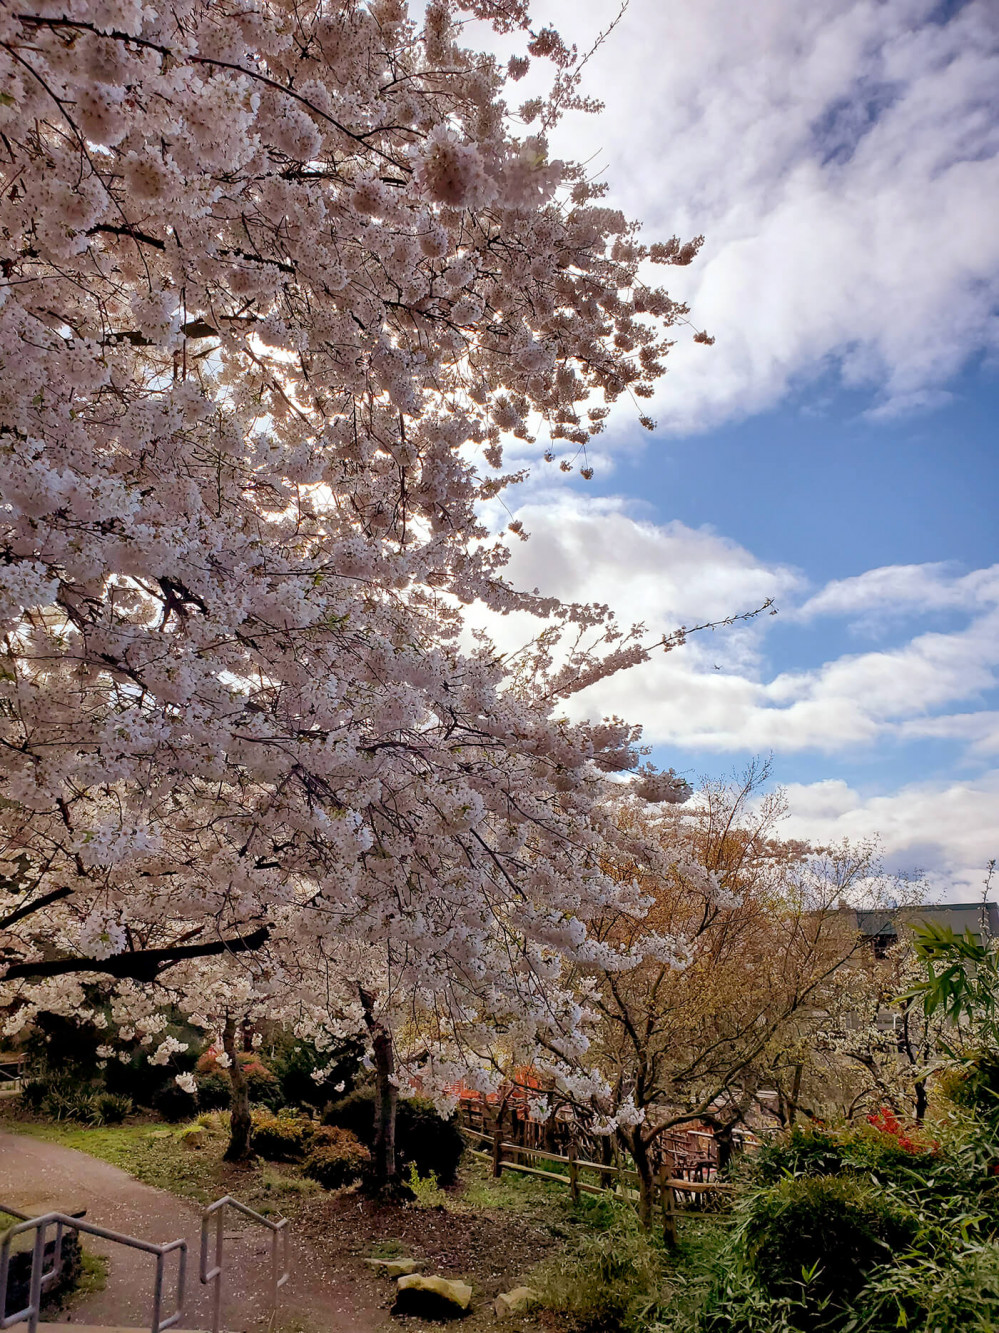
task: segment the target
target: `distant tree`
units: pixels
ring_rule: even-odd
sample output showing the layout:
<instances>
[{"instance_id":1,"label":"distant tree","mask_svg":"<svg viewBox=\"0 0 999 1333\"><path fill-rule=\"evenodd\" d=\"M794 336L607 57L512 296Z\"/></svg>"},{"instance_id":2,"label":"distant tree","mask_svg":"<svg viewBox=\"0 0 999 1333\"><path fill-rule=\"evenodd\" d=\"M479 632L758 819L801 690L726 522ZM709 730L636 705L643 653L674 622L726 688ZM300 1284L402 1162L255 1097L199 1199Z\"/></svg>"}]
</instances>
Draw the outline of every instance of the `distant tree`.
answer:
<instances>
[{"instance_id":1,"label":"distant tree","mask_svg":"<svg viewBox=\"0 0 999 1333\"><path fill-rule=\"evenodd\" d=\"M590 1016L588 1059L607 1083L587 1099L596 1124L614 1132L635 1163L640 1180L640 1211L646 1225L650 1219L656 1157L663 1137L671 1128L699 1119L714 1124L724 1154L734 1128L772 1077L775 1052L791 1038L808 1041L823 1024L827 987L862 946L855 927L838 908L842 897L863 887L874 889L875 849L842 847L820 855L801 843L780 840L774 832L782 809L779 794L756 799L765 771L754 766L740 786L710 785L687 806L666 807L656 814L622 801L618 821L632 835L634 860L617 862L616 873L637 880L652 903L642 917L612 905L591 931L614 951L608 968L578 969L579 994ZM616 957L634 950L636 965L623 971Z\"/></svg>"}]
</instances>

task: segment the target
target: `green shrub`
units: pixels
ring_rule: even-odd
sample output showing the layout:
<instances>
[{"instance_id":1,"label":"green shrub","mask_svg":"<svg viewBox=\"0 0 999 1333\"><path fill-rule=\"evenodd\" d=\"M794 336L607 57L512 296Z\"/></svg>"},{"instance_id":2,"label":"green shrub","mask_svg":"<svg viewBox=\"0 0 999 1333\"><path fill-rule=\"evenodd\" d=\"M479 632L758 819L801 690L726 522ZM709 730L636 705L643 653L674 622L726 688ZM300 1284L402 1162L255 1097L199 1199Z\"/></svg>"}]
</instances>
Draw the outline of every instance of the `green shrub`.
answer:
<instances>
[{"instance_id":1,"label":"green shrub","mask_svg":"<svg viewBox=\"0 0 999 1333\"><path fill-rule=\"evenodd\" d=\"M349 1130L363 1143L369 1145L373 1142L374 1128L374 1093L372 1087L366 1086L355 1090L342 1098L327 1105L323 1114L324 1124Z\"/></svg>"},{"instance_id":2,"label":"green shrub","mask_svg":"<svg viewBox=\"0 0 999 1333\"><path fill-rule=\"evenodd\" d=\"M24 1105L30 1110L36 1112L41 1111L49 1086L46 1080L34 1078L21 1083L20 1098Z\"/></svg>"},{"instance_id":3,"label":"green shrub","mask_svg":"<svg viewBox=\"0 0 999 1333\"><path fill-rule=\"evenodd\" d=\"M454 1183L465 1145L456 1114L446 1118L440 1115L431 1101L421 1098L400 1098L397 1114L396 1139L402 1165L413 1166L421 1177L435 1176L440 1185L445 1187Z\"/></svg>"},{"instance_id":4,"label":"green shrub","mask_svg":"<svg viewBox=\"0 0 999 1333\"><path fill-rule=\"evenodd\" d=\"M100 1118L99 1123L105 1125L113 1125L122 1123L126 1118L134 1112L134 1104L131 1098L118 1094L104 1092L98 1094L96 1098L96 1109Z\"/></svg>"},{"instance_id":5,"label":"green shrub","mask_svg":"<svg viewBox=\"0 0 999 1333\"><path fill-rule=\"evenodd\" d=\"M310 1121L300 1117L276 1116L268 1112L256 1111L253 1116L253 1126L251 1140L253 1150L268 1161L297 1161L302 1159L311 1144L315 1129Z\"/></svg>"},{"instance_id":6,"label":"green shrub","mask_svg":"<svg viewBox=\"0 0 999 1333\"><path fill-rule=\"evenodd\" d=\"M352 1132L346 1129L335 1127L326 1127L324 1131L316 1135L304 1163L304 1174L328 1189L342 1188L359 1180L370 1160L370 1155L367 1149Z\"/></svg>"},{"instance_id":7,"label":"green shrub","mask_svg":"<svg viewBox=\"0 0 999 1333\"><path fill-rule=\"evenodd\" d=\"M795 1127L789 1133L773 1138L763 1145L752 1164L751 1171L754 1179L760 1184L774 1184L786 1175L803 1176L823 1176L844 1173L852 1175L875 1176L882 1182L889 1180L908 1185L935 1176L939 1167L938 1146L915 1139L903 1132L889 1133L868 1122L828 1129Z\"/></svg>"},{"instance_id":8,"label":"green shrub","mask_svg":"<svg viewBox=\"0 0 999 1333\"><path fill-rule=\"evenodd\" d=\"M85 1123L92 1123L98 1114L96 1091L87 1085L77 1086L60 1082L52 1082L49 1087L44 1098L42 1109L47 1116L56 1121L70 1120Z\"/></svg>"},{"instance_id":9,"label":"green shrub","mask_svg":"<svg viewBox=\"0 0 999 1333\"><path fill-rule=\"evenodd\" d=\"M400 1176L412 1164L421 1177L435 1176L441 1187L453 1184L465 1145L456 1116L442 1117L429 1100L421 1098L400 1098L397 1107L396 1130L396 1147ZM374 1090L367 1087L357 1090L327 1107L323 1118L326 1123L348 1129L370 1148L374 1140Z\"/></svg>"},{"instance_id":10,"label":"green shrub","mask_svg":"<svg viewBox=\"0 0 999 1333\"><path fill-rule=\"evenodd\" d=\"M961 1064L946 1070L939 1080L941 1091L956 1105L979 1115L984 1119L994 1121L999 1118L999 1063L994 1054L978 1054L970 1057Z\"/></svg>"},{"instance_id":11,"label":"green shrub","mask_svg":"<svg viewBox=\"0 0 999 1333\"><path fill-rule=\"evenodd\" d=\"M255 1052L241 1052L237 1057L247 1082L249 1099L252 1104L276 1110L283 1104L279 1080ZM223 1080L227 1088L231 1090L229 1074L218 1061L219 1051L211 1049L199 1058L196 1065L196 1081L199 1087L205 1086L206 1100L215 1100L215 1108L203 1104L202 1109L215 1109L220 1105L228 1105L228 1101L221 1103L221 1082L216 1083L214 1079Z\"/></svg>"},{"instance_id":12,"label":"green shrub","mask_svg":"<svg viewBox=\"0 0 999 1333\"><path fill-rule=\"evenodd\" d=\"M786 1178L776 1185L755 1193L742 1226L748 1266L767 1293L779 1297L799 1295L806 1281L808 1303L844 1306L857 1297L871 1269L910 1250L919 1228L914 1215L858 1182L842 1176Z\"/></svg>"},{"instance_id":13,"label":"green shrub","mask_svg":"<svg viewBox=\"0 0 999 1333\"><path fill-rule=\"evenodd\" d=\"M353 1085L359 1068L364 1045L356 1041L345 1041L328 1050L320 1051L314 1043L287 1033L269 1044L268 1062L280 1085L282 1104L322 1109L345 1085ZM324 1077L317 1080L313 1075L321 1069Z\"/></svg>"},{"instance_id":14,"label":"green shrub","mask_svg":"<svg viewBox=\"0 0 999 1333\"><path fill-rule=\"evenodd\" d=\"M562 1253L542 1264L531 1277L531 1284L537 1288L545 1305L570 1317L575 1327L584 1330L622 1330L626 1333L646 1331L669 1300L665 1255L650 1236L639 1230L634 1216L619 1209L612 1224L601 1232L584 1232Z\"/></svg>"},{"instance_id":15,"label":"green shrub","mask_svg":"<svg viewBox=\"0 0 999 1333\"><path fill-rule=\"evenodd\" d=\"M195 1095L186 1092L172 1080L160 1088L153 1097L153 1108L166 1122L175 1123L193 1117L197 1108Z\"/></svg>"},{"instance_id":16,"label":"green shrub","mask_svg":"<svg viewBox=\"0 0 999 1333\"><path fill-rule=\"evenodd\" d=\"M206 1112L211 1110L229 1109L231 1101L231 1082L227 1074L219 1071L196 1075L198 1109Z\"/></svg>"}]
</instances>

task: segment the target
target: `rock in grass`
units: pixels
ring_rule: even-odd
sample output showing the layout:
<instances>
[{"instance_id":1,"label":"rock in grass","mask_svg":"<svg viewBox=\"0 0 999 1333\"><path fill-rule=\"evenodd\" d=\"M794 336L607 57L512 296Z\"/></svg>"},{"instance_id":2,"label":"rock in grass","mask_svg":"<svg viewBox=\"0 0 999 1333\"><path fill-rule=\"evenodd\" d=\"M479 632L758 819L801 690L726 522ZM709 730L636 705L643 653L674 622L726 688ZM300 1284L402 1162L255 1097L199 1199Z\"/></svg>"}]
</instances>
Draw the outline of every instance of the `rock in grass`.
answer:
<instances>
[{"instance_id":1,"label":"rock in grass","mask_svg":"<svg viewBox=\"0 0 999 1333\"><path fill-rule=\"evenodd\" d=\"M495 1313L501 1318L506 1318L525 1314L537 1305L539 1301L538 1293L532 1288L525 1286L521 1286L499 1295L494 1304Z\"/></svg>"},{"instance_id":2,"label":"rock in grass","mask_svg":"<svg viewBox=\"0 0 999 1333\"><path fill-rule=\"evenodd\" d=\"M429 1319L451 1319L461 1317L467 1313L471 1304L472 1288L467 1283L450 1280L437 1276L425 1276L415 1273L400 1277L397 1286L397 1297L392 1313L417 1315Z\"/></svg>"},{"instance_id":3,"label":"rock in grass","mask_svg":"<svg viewBox=\"0 0 999 1333\"><path fill-rule=\"evenodd\" d=\"M397 1278L414 1273L423 1262L408 1258L387 1259L369 1258L364 1261L375 1273L392 1278Z\"/></svg>"}]
</instances>

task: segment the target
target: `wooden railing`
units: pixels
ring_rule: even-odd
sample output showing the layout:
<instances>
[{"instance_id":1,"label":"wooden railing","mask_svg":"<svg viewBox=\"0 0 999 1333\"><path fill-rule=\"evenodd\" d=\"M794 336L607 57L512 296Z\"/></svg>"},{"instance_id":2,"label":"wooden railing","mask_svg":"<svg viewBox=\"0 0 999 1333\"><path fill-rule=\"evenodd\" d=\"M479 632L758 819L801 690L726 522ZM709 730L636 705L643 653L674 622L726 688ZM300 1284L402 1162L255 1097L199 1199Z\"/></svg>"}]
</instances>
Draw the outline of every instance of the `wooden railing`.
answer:
<instances>
[{"instance_id":1,"label":"wooden railing","mask_svg":"<svg viewBox=\"0 0 999 1333\"><path fill-rule=\"evenodd\" d=\"M506 1141L500 1128L491 1134L464 1126L463 1131L471 1146L467 1149L474 1157L490 1162L494 1176L500 1176L505 1169L560 1184L568 1188L574 1203L582 1193L612 1195L632 1203L639 1199L640 1176L637 1171L613 1162L596 1162L580 1156L572 1140L565 1155ZM717 1205L724 1203L732 1187L719 1181L692 1181L670 1175L663 1164L652 1181L652 1203L662 1211L664 1229L675 1239L677 1218L686 1214L721 1219L724 1215Z\"/></svg>"}]
</instances>

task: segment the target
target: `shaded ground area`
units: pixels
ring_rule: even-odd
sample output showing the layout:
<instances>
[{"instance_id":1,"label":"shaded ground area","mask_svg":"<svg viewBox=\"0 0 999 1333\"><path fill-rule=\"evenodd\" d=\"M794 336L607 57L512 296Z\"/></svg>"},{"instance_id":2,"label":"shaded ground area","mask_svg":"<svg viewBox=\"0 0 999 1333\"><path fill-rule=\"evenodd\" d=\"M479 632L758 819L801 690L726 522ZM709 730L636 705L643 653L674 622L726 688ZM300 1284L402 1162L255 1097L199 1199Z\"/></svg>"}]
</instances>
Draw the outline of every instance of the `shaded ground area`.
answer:
<instances>
[{"instance_id":1,"label":"shaded ground area","mask_svg":"<svg viewBox=\"0 0 999 1333\"><path fill-rule=\"evenodd\" d=\"M196 1276L201 1217L196 1205L139 1181L116 1166L55 1143L16 1134L0 1133L0 1202L16 1207L51 1201L69 1209L87 1207L87 1221L157 1243L182 1237L188 1240L188 1298L183 1324L190 1329L210 1326L210 1296ZM292 1279L282 1293L280 1325L316 1333L368 1333L386 1324L380 1293L374 1282L343 1270L334 1247L325 1244L320 1251L303 1239L301 1228L292 1237ZM69 1312L47 1318L82 1324L141 1326L150 1320L153 1274L152 1257L91 1237L84 1240L87 1248L108 1258L109 1268L106 1290L84 1296ZM270 1236L257 1229L226 1231L226 1282L222 1326L237 1333L260 1330L266 1323Z\"/></svg>"},{"instance_id":2,"label":"shaded ground area","mask_svg":"<svg viewBox=\"0 0 999 1333\"><path fill-rule=\"evenodd\" d=\"M383 1207L354 1195L341 1193L309 1198L302 1205L299 1224L313 1235L325 1237L329 1246L345 1256L403 1255L424 1261L421 1271L467 1280L474 1288L476 1310L489 1309L492 1323L491 1303L499 1292L524 1283L535 1266L560 1243L559 1227L541 1210L533 1217L528 1209L479 1211L468 1208L453 1211L444 1207Z\"/></svg>"}]
</instances>

